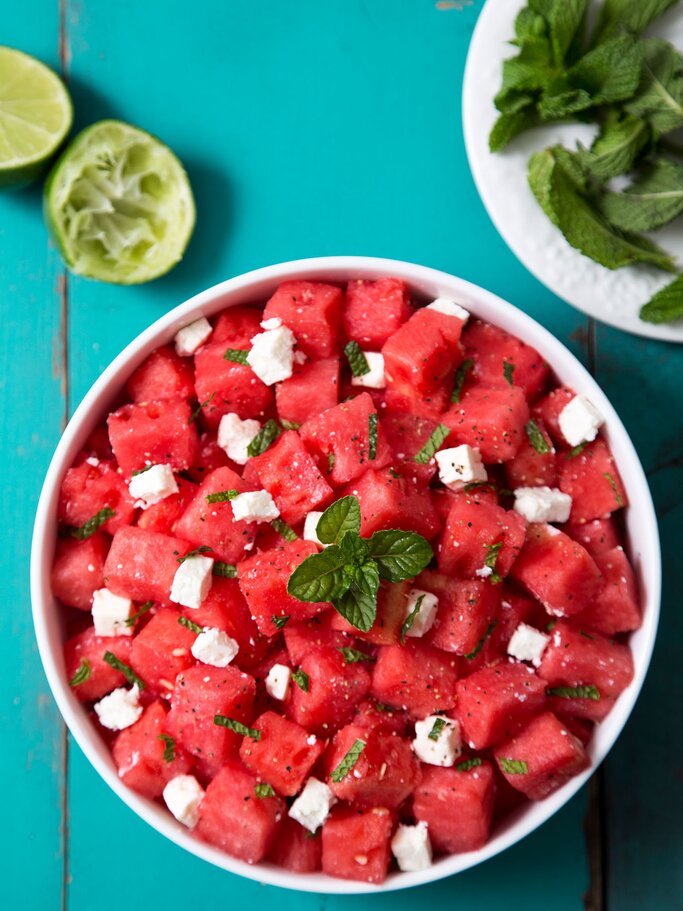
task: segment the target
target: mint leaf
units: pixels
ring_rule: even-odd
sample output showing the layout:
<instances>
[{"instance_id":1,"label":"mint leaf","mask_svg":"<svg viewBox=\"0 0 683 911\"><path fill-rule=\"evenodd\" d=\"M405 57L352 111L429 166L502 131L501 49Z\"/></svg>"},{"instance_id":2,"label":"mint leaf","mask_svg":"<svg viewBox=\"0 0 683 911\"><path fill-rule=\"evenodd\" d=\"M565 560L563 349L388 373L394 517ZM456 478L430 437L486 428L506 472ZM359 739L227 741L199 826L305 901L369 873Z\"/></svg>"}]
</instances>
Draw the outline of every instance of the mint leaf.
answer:
<instances>
[{"instance_id":1,"label":"mint leaf","mask_svg":"<svg viewBox=\"0 0 683 911\"><path fill-rule=\"evenodd\" d=\"M287 583L287 592L298 600L306 602L329 602L341 597L349 587L349 582L345 571L346 561L338 545L331 545L320 553L309 556L294 570Z\"/></svg>"},{"instance_id":2,"label":"mint leaf","mask_svg":"<svg viewBox=\"0 0 683 911\"><path fill-rule=\"evenodd\" d=\"M206 545L202 545L190 551L183 556L176 557L178 563L182 564L187 560L196 556L202 555L213 550L211 547Z\"/></svg>"},{"instance_id":3,"label":"mint leaf","mask_svg":"<svg viewBox=\"0 0 683 911\"><path fill-rule=\"evenodd\" d=\"M290 615L281 615L283 616L272 615L271 619L273 623L277 630L281 630L287 623L290 619Z\"/></svg>"},{"instance_id":4,"label":"mint leaf","mask_svg":"<svg viewBox=\"0 0 683 911\"><path fill-rule=\"evenodd\" d=\"M459 404L463 385L466 379L468 373L474 366L474 360L471 358L467 358L461 363L456 372L453 390L451 394L451 402L455 404Z\"/></svg>"},{"instance_id":5,"label":"mint leaf","mask_svg":"<svg viewBox=\"0 0 683 911\"><path fill-rule=\"evenodd\" d=\"M218 491L205 496L206 501L210 504L225 502L227 502L235 498L239 493L235 488L230 490Z\"/></svg>"},{"instance_id":6,"label":"mint leaf","mask_svg":"<svg viewBox=\"0 0 683 911\"><path fill-rule=\"evenodd\" d=\"M641 32L658 17L675 4L678 0L605 0L598 17L593 42L595 44L603 40L615 31L622 29L637 34Z\"/></svg>"},{"instance_id":7,"label":"mint leaf","mask_svg":"<svg viewBox=\"0 0 683 911\"><path fill-rule=\"evenodd\" d=\"M166 734L159 734L157 739L164 742L165 745L162 758L164 762L169 763L174 761L175 757L175 743L174 738Z\"/></svg>"},{"instance_id":8,"label":"mint leaf","mask_svg":"<svg viewBox=\"0 0 683 911\"><path fill-rule=\"evenodd\" d=\"M110 651L104 651L103 660L111 667L120 672L130 685L137 685L140 690L145 689L145 684L135 673L130 666L126 664Z\"/></svg>"},{"instance_id":9,"label":"mint leaf","mask_svg":"<svg viewBox=\"0 0 683 911\"><path fill-rule=\"evenodd\" d=\"M154 603L153 601L147 601L140 606L138 610L124 621L125 626L129 627L133 627L137 619L138 619L146 613L153 607Z\"/></svg>"},{"instance_id":10,"label":"mint leaf","mask_svg":"<svg viewBox=\"0 0 683 911\"><path fill-rule=\"evenodd\" d=\"M114 510L107 506L100 510L83 524L82 526L70 529L70 533L72 537L80 541L86 540L90 537L110 518L114 517L116 514Z\"/></svg>"},{"instance_id":11,"label":"mint leaf","mask_svg":"<svg viewBox=\"0 0 683 911\"><path fill-rule=\"evenodd\" d=\"M535 107L526 105L523 109L510 113L502 113L496 121L489 136L489 150L494 153L502 150L515 138L522 133L538 125L540 120Z\"/></svg>"},{"instance_id":12,"label":"mint leaf","mask_svg":"<svg viewBox=\"0 0 683 911\"><path fill-rule=\"evenodd\" d=\"M335 463L335 455L333 451L328 454L328 476L333 471Z\"/></svg>"},{"instance_id":13,"label":"mint leaf","mask_svg":"<svg viewBox=\"0 0 683 911\"><path fill-rule=\"evenodd\" d=\"M237 571L234 565L220 561L215 561L212 570L212 574L220 577L229 578L235 578L237 575Z\"/></svg>"},{"instance_id":14,"label":"mint leaf","mask_svg":"<svg viewBox=\"0 0 683 911\"><path fill-rule=\"evenodd\" d=\"M309 676L300 668L299 668L291 674L292 681L304 692L309 692Z\"/></svg>"},{"instance_id":15,"label":"mint leaf","mask_svg":"<svg viewBox=\"0 0 683 911\"><path fill-rule=\"evenodd\" d=\"M582 685L574 687L551 687L546 689L546 695L570 699L588 699L594 701L599 701L601 697L598 688L593 685Z\"/></svg>"},{"instance_id":16,"label":"mint leaf","mask_svg":"<svg viewBox=\"0 0 683 911\"><path fill-rule=\"evenodd\" d=\"M72 677L69 681L69 685L72 687L78 686L90 679L92 672L91 663L86 659L81 659L80 665Z\"/></svg>"},{"instance_id":17,"label":"mint leaf","mask_svg":"<svg viewBox=\"0 0 683 911\"><path fill-rule=\"evenodd\" d=\"M369 441L368 458L375 461L377 453L378 429L378 417L377 413L371 413L368 417L368 437Z\"/></svg>"},{"instance_id":18,"label":"mint leaf","mask_svg":"<svg viewBox=\"0 0 683 911\"><path fill-rule=\"evenodd\" d=\"M605 478L608 482L614 494L617 506L618 507L622 507L624 504L623 498L614 478L610 473L606 472L604 474Z\"/></svg>"},{"instance_id":19,"label":"mint leaf","mask_svg":"<svg viewBox=\"0 0 683 911\"><path fill-rule=\"evenodd\" d=\"M624 34L607 40L583 56L566 74L567 81L576 89L586 91L595 106L626 100L634 95L639 86L643 59L643 44L630 34Z\"/></svg>"},{"instance_id":20,"label":"mint leaf","mask_svg":"<svg viewBox=\"0 0 683 911\"><path fill-rule=\"evenodd\" d=\"M374 533L368 541L369 553L376 562L381 578L390 582L398 582L414 578L430 563L433 556L432 547L424 537L416 533L399 530L385 530Z\"/></svg>"},{"instance_id":21,"label":"mint leaf","mask_svg":"<svg viewBox=\"0 0 683 911\"><path fill-rule=\"evenodd\" d=\"M247 447L247 453L249 457L254 457L264 453L280 435L282 430L274 419L269 419L256 436L251 441Z\"/></svg>"},{"instance_id":22,"label":"mint leaf","mask_svg":"<svg viewBox=\"0 0 683 911\"><path fill-rule=\"evenodd\" d=\"M586 90L578 88L572 88L554 95L544 95L538 105L538 113L542 121L553 121L567 119L578 113L586 110L594 105L594 101L592 97Z\"/></svg>"},{"instance_id":23,"label":"mint leaf","mask_svg":"<svg viewBox=\"0 0 683 911\"><path fill-rule=\"evenodd\" d=\"M515 369L515 365L507 360L503 360L503 374L504 378L509 385L513 387L513 376Z\"/></svg>"},{"instance_id":24,"label":"mint leaf","mask_svg":"<svg viewBox=\"0 0 683 911\"><path fill-rule=\"evenodd\" d=\"M317 525L316 533L320 541L326 544L336 544L348 531L359 535L361 524L361 514L359 500L353 496L345 496L331 504L323 513Z\"/></svg>"},{"instance_id":25,"label":"mint leaf","mask_svg":"<svg viewBox=\"0 0 683 911\"><path fill-rule=\"evenodd\" d=\"M438 741L439 738L442 731L446 725L446 720L442 718L436 718L433 725L431 730L428 735L428 738L434 741Z\"/></svg>"},{"instance_id":26,"label":"mint leaf","mask_svg":"<svg viewBox=\"0 0 683 911\"><path fill-rule=\"evenodd\" d=\"M346 664L365 662L374 662L376 659L371 655L359 650L349 647L339 647L338 650L344 658Z\"/></svg>"},{"instance_id":27,"label":"mint leaf","mask_svg":"<svg viewBox=\"0 0 683 911\"><path fill-rule=\"evenodd\" d=\"M228 348L224 354L224 359L236 363L243 365L248 365L247 357L249 352L245 350Z\"/></svg>"},{"instance_id":28,"label":"mint leaf","mask_svg":"<svg viewBox=\"0 0 683 911\"><path fill-rule=\"evenodd\" d=\"M153 466L153 464L149 464L144 467L140 469L134 470L131 473L131 477L135 477L144 473L150 470Z\"/></svg>"},{"instance_id":29,"label":"mint leaf","mask_svg":"<svg viewBox=\"0 0 683 911\"><path fill-rule=\"evenodd\" d=\"M182 615L178 617L178 623L197 635L203 632L203 627Z\"/></svg>"},{"instance_id":30,"label":"mint leaf","mask_svg":"<svg viewBox=\"0 0 683 911\"><path fill-rule=\"evenodd\" d=\"M261 731L251 728L236 720L220 714L215 714L213 720L214 725L225 727L240 735L248 737L254 741L260 741L262 736Z\"/></svg>"},{"instance_id":31,"label":"mint leaf","mask_svg":"<svg viewBox=\"0 0 683 911\"><path fill-rule=\"evenodd\" d=\"M208 398L198 405L196 409L192 412L188 420L188 424L192 424L197 420L201 413L203 409L209 405L215 397L216 393L214 390Z\"/></svg>"},{"instance_id":32,"label":"mint leaf","mask_svg":"<svg viewBox=\"0 0 683 911\"><path fill-rule=\"evenodd\" d=\"M356 377L364 375L371 371L366 358L357 341L349 341L343 349L346 356L353 376Z\"/></svg>"},{"instance_id":33,"label":"mint leaf","mask_svg":"<svg viewBox=\"0 0 683 911\"><path fill-rule=\"evenodd\" d=\"M279 533L286 541L291 542L296 541L298 537L295 531L286 523L280 518L272 520L271 525L275 531Z\"/></svg>"},{"instance_id":34,"label":"mint leaf","mask_svg":"<svg viewBox=\"0 0 683 911\"><path fill-rule=\"evenodd\" d=\"M504 758L498 758L498 763L501 770L506 773L511 774L526 774L528 771L528 767L526 761Z\"/></svg>"},{"instance_id":35,"label":"mint leaf","mask_svg":"<svg viewBox=\"0 0 683 911\"><path fill-rule=\"evenodd\" d=\"M421 594L418 598L413 608L407 616L401 628L400 635L400 644L404 645L407 634L412 627L420 611L425 595Z\"/></svg>"},{"instance_id":36,"label":"mint leaf","mask_svg":"<svg viewBox=\"0 0 683 911\"><path fill-rule=\"evenodd\" d=\"M678 51L666 41L652 38L643 41L644 61L640 83L636 95L624 106L629 113L647 120L653 128L663 135L683 125L683 59Z\"/></svg>"},{"instance_id":37,"label":"mint leaf","mask_svg":"<svg viewBox=\"0 0 683 911\"><path fill-rule=\"evenodd\" d=\"M469 653L464 656L466 660L471 660L477 656L483 647L486 641L497 625L497 621L492 621L487 628L483 635L478 641L474 649ZM493 577L491 577L492 581Z\"/></svg>"},{"instance_id":38,"label":"mint leaf","mask_svg":"<svg viewBox=\"0 0 683 911\"><path fill-rule=\"evenodd\" d=\"M280 417L280 423L282 427L286 430L298 430L301 426L301 424L296 422L287 420Z\"/></svg>"},{"instance_id":39,"label":"mint leaf","mask_svg":"<svg viewBox=\"0 0 683 911\"><path fill-rule=\"evenodd\" d=\"M415 462L419 464L427 464L450 434L451 430L447 425L440 423L417 454L413 457Z\"/></svg>"},{"instance_id":40,"label":"mint leaf","mask_svg":"<svg viewBox=\"0 0 683 911\"><path fill-rule=\"evenodd\" d=\"M651 130L647 123L639 118L615 111L608 114L600 132L591 146L590 150L580 149L577 153L577 157L582 167L598 180L605 180L628 172L633 166L636 160L651 138Z\"/></svg>"},{"instance_id":41,"label":"mint leaf","mask_svg":"<svg viewBox=\"0 0 683 911\"><path fill-rule=\"evenodd\" d=\"M263 782L258 782L254 787L255 794L258 799L262 799L270 797L275 797L276 793L270 784Z\"/></svg>"},{"instance_id":42,"label":"mint leaf","mask_svg":"<svg viewBox=\"0 0 683 911\"><path fill-rule=\"evenodd\" d=\"M457 771L464 772L470 771L471 769L476 768L482 765L482 759L479 757L473 757L457 764L456 767Z\"/></svg>"},{"instance_id":43,"label":"mint leaf","mask_svg":"<svg viewBox=\"0 0 683 911\"><path fill-rule=\"evenodd\" d=\"M657 324L666 323L683 318L683 275L679 277L655 294L641 309L639 315L642 320Z\"/></svg>"},{"instance_id":44,"label":"mint leaf","mask_svg":"<svg viewBox=\"0 0 683 911\"><path fill-rule=\"evenodd\" d=\"M587 5L587 0L555 0L547 5L548 9L545 15L549 28L554 61L557 67L563 67L567 55L583 23Z\"/></svg>"},{"instance_id":45,"label":"mint leaf","mask_svg":"<svg viewBox=\"0 0 683 911\"><path fill-rule=\"evenodd\" d=\"M601 197L600 206L602 213L612 225L624 231L650 231L661 227L677 217L683 210L683 166L662 157L651 162L623 192L607 192Z\"/></svg>"},{"instance_id":46,"label":"mint leaf","mask_svg":"<svg viewBox=\"0 0 683 911\"><path fill-rule=\"evenodd\" d=\"M366 746L366 742L357 738L342 760L332 772L330 777L333 782L337 783L341 782L356 764Z\"/></svg>"},{"instance_id":47,"label":"mint leaf","mask_svg":"<svg viewBox=\"0 0 683 911\"><path fill-rule=\"evenodd\" d=\"M491 545L487 546L487 555L484 562L484 566L492 570L491 574L488 578L492 584L499 584L502 580L501 576L496 571L497 559L504 542L500 541Z\"/></svg>"},{"instance_id":48,"label":"mint leaf","mask_svg":"<svg viewBox=\"0 0 683 911\"><path fill-rule=\"evenodd\" d=\"M370 631L375 621L377 612L377 596L379 588L379 575L376 563L371 560L359 566L346 567L351 579L350 584L344 594L334 600L334 607L352 626L364 632Z\"/></svg>"},{"instance_id":49,"label":"mint leaf","mask_svg":"<svg viewBox=\"0 0 683 911\"><path fill-rule=\"evenodd\" d=\"M525 426L525 431L528 439L531 445L536 452L541 455L549 453L553 450L543 435L535 420L531 419Z\"/></svg>"}]
</instances>

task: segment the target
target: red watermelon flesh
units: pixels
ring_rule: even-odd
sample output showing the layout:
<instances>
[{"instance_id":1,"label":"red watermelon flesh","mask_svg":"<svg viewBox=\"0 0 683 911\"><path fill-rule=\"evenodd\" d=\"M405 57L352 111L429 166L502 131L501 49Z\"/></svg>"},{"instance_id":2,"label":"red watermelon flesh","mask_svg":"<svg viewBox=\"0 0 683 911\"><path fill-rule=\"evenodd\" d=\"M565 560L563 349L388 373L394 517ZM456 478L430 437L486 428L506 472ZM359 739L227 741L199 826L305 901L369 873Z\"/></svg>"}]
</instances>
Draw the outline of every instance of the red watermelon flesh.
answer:
<instances>
[{"instance_id":1,"label":"red watermelon flesh","mask_svg":"<svg viewBox=\"0 0 683 911\"><path fill-rule=\"evenodd\" d=\"M483 846L488 838L493 810L495 794L494 772L489 762L485 760L482 764L467 771L460 771L457 767L443 768L422 764L422 780L416 789L413 801L413 810L416 820L427 823L431 843L436 852L457 853L477 850Z\"/></svg>"},{"instance_id":2,"label":"red watermelon flesh","mask_svg":"<svg viewBox=\"0 0 683 911\"><path fill-rule=\"evenodd\" d=\"M93 592L104 587L104 565L109 548L110 538L103 532L97 532L82 542L70 537L58 539L51 574L51 585L53 593L64 605L86 611L91 611Z\"/></svg>"},{"instance_id":3,"label":"red watermelon flesh","mask_svg":"<svg viewBox=\"0 0 683 911\"><path fill-rule=\"evenodd\" d=\"M550 371L548 365L535 349L501 329L478 319L470 319L463 332L462 339L466 356L474 359L474 373L479 381L491 385L501 386L513 384L522 388L527 399L531 402L535 401L544 391L548 381Z\"/></svg>"},{"instance_id":4,"label":"red watermelon flesh","mask_svg":"<svg viewBox=\"0 0 683 911\"><path fill-rule=\"evenodd\" d=\"M151 353L133 373L126 384L126 391L132 402L141 403L155 400L191 399L194 395L194 378L193 363L191 359L179 357L171 346L162 346Z\"/></svg>"},{"instance_id":5,"label":"red watermelon flesh","mask_svg":"<svg viewBox=\"0 0 683 911\"><path fill-rule=\"evenodd\" d=\"M312 415L333 407L338 404L340 384L340 357L331 357L320 360L310 361L302 365L295 365L293 375L276 386L276 405L280 419L301 425Z\"/></svg>"},{"instance_id":6,"label":"red watermelon flesh","mask_svg":"<svg viewBox=\"0 0 683 911\"><path fill-rule=\"evenodd\" d=\"M344 314L344 327L347 337L359 343L364 350L378 351L387 340L411 316L410 296L406 283L398 279L386 278L374 281L364 280L349 281L346 288Z\"/></svg>"},{"instance_id":7,"label":"red watermelon flesh","mask_svg":"<svg viewBox=\"0 0 683 911\"><path fill-rule=\"evenodd\" d=\"M109 415L108 422L110 440L116 459L126 478L130 478L134 471L142 469L151 464L168 464L175 471L185 470L194 462L199 450L198 434L194 423L190 421L191 409L186 401L177 399L172 401L151 401L144 404L134 404L126 405Z\"/></svg>"},{"instance_id":8,"label":"red watermelon flesh","mask_svg":"<svg viewBox=\"0 0 683 911\"><path fill-rule=\"evenodd\" d=\"M571 457L559 456L559 486L562 491L572 497L572 509L570 519L573 523L580 523L604 517L627 505L627 496L614 459L606 443L600 438L583 448L581 452Z\"/></svg>"},{"instance_id":9,"label":"red watermelon flesh","mask_svg":"<svg viewBox=\"0 0 683 911\"><path fill-rule=\"evenodd\" d=\"M348 485L343 495L354 495L360 503L361 515L361 536L370 537L374 532L391 528L415 531L430 540L439 532L440 523L427 486L414 479L404 478L391 469L377 470L366 470L362 477Z\"/></svg>"},{"instance_id":10,"label":"red watermelon flesh","mask_svg":"<svg viewBox=\"0 0 683 911\"><path fill-rule=\"evenodd\" d=\"M174 577L179 565L179 559L191 549L189 543L178 538L135 527L126 527L117 532L113 539L104 568L105 584L115 594L143 602L149 600L170 604L169 596Z\"/></svg>"},{"instance_id":11,"label":"red watermelon flesh","mask_svg":"<svg viewBox=\"0 0 683 911\"><path fill-rule=\"evenodd\" d=\"M116 688L127 685L122 673L109 665L103 658L105 652L110 651L126 664L130 664L130 654L133 640L127 636L107 637L97 637L93 626L67 640L64 646L65 673L68 680L72 680L74 676L82 667L83 662L87 662L89 669L89 676L85 681L72 687L73 692L80 701L88 702L98 700Z\"/></svg>"},{"instance_id":12,"label":"red watermelon flesh","mask_svg":"<svg viewBox=\"0 0 683 911\"><path fill-rule=\"evenodd\" d=\"M518 387L506 385L502 387L479 384L471 387L463 393L458 404L453 404L441 419L451 430L448 445L466 444L479 449L484 463L496 463L509 461L515 457L525 437L524 428L529 419L529 410L523 391Z\"/></svg>"},{"instance_id":13,"label":"red watermelon flesh","mask_svg":"<svg viewBox=\"0 0 683 911\"><path fill-rule=\"evenodd\" d=\"M240 756L244 765L273 787L282 796L294 796L303 786L306 778L323 751L323 743L301 726L272 711L267 711L252 723L251 728L260 732L260 739L253 739L249 736L245 736L240 747Z\"/></svg>"},{"instance_id":14,"label":"red watermelon flesh","mask_svg":"<svg viewBox=\"0 0 683 911\"><path fill-rule=\"evenodd\" d=\"M394 818L387 808L375 807L364 812L350 808L336 808L322 829L322 841L323 845L322 862L323 872L334 877L378 884L386 879L390 857L390 838L394 825Z\"/></svg>"},{"instance_id":15,"label":"red watermelon flesh","mask_svg":"<svg viewBox=\"0 0 683 911\"><path fill-rule=\"evenodd\" d=\"M95 459L96 465L87 461L67 470L61 484L58 506L58 515L59 521L70 527L79 528L106 507L115 512L100 526L103 530L113 535L118 529L131 524L135 513L134 499L130 496L127 484L117 470L114 462Z\"/></svg>"},{"instance_id":16,"label":"red watermelon flesh","mask_svg":"<svg viewBox=\"0 0 683 911\"><path fill-rule=\"evenodd\" d=\"M393 707L406 710L415 717L421 718L435 711L443 711L453 707L456 700L456 684L458 676L459 658L420 642L406 642L406 644L381 647L378 652L372 678L372 694L377 701Z\"/></svg>"},{"instance_id":17,"label":"red watermelon flesh","mask_svg":"<svg viewBox=\"0 0 683 911\"><path fill-rule=\"evenodd\" d=\"M226 351L230 348L247 351L251 345L246 341L228 343L217 341L210 341L195 354L195 392L198 402L202 405L202 419L213 431L217 428L223 415L230 413L237 413L241 419L254 418L260 420L269 412L273 404L273 389L262 382L254 373L251 367L225 358Z\"/></svg>"},{"instance_id":18,"label":"red watermelon flesh","mask_svg":"<svg viewBox=\"0 0 683 911\"><path fill-rule=\"evenodd\" d=\"M305 281L290 281L281 284L265 306L264 319L278 318L295 334L298 348L312 358L327 358L339 352L341 331L343 298L342 290L334 285Z\"/></svg>"}]
</instances>

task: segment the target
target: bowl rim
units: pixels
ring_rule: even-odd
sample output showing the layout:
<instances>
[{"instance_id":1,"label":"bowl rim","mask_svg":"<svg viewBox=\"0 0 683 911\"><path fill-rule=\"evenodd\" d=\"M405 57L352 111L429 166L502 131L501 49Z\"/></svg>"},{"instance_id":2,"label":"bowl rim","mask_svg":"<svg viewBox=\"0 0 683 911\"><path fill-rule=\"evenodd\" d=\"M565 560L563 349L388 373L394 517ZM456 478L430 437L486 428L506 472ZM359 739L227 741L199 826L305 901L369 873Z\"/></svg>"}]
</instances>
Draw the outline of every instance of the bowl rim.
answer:
<instances>
[{"instance_id":1,"label":"bowl rim","mask_svg":"<svg viewBox=\"0 0 683 911\"><path fill-rule=\"evenodd\" d=\"M46 473L36 513L31 552L31 593L33 620L39 651L51 691L73 738L105 783L143 820L180 847L222 869L261 883L302 891L332 894L355 894L391 891L433 882L481 863L516 843L548 820L578 792L605 758L626 723L642 687L651 658L658 625L661 591L661 557L656 516L646 477L634 447L618 415L596 381L571 352L541 324L492 292L442 271L400 260L348 255L301 259L259 268L218 283L183 302L159 318L132 340L97 378L76 409L60 439ZM480 850L442 857L427 870L414 873L393 873L380 885L331 878L323 873L297 874L267 863L249 865L194 837L158 803L142 797L120 782L109 750L100 737L84 706L76 700L63 673L62 638L49 580L56 530L56 502L61 478L90 428L93 413L103 413L103 403L153 348L170 341L178 329L203 315L210 316L244 301L226 299L237 296L254 302L258 289L297 279L339 281L393 277L404 279L411 289L427 295L452 295L476 315L488 319L536 347L547 360L557 378L588 394L606 418L605 429L623 476L628 476L629 514L637 513L637 521L627 522L631 536L637 538L639 551L631 556L641 563L638 571L643 607L643 626L629 640L635 663L634 679L592 737L589 747L591 766L542 802L531 802L509 817Z\"/></svg>"}]
</instances>

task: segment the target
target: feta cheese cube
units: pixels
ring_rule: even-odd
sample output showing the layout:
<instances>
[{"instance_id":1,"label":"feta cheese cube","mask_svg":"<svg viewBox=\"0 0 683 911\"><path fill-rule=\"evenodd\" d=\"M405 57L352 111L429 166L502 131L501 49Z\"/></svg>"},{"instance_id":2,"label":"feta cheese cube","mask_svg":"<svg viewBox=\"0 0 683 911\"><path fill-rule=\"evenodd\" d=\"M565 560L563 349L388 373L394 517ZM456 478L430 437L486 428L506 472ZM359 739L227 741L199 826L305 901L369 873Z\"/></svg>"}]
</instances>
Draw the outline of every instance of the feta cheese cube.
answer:
<instances>
[{"instance_id":1,"label":"feta cheese cube","mask_svg":"<svg viewBox=\"0 0 683 911\"><path fill-rule=\"evenodd\" d=\"M483 481L487 481L487 473L482 461L480 450L464 444L455 447L437 451L435 457L438 467L440 480L448 488L455 491L460 490L466 483Z\"/></svg>"},{"instance_id":2,"label":"feta cheese cube","mask_svg":"<svg viewBox=\"0 0 683 911\"><path fill-rule=\"evenodd\" d=\"M427 869L432 865L432 851L428 833L428 828L426 822L420 822L415 825L400 824L391 841L391 849L401 871L406 872L415 872Z\"/></svg>"},{"instance_id":3,"label":"feta cheese cube","mask_svg":"<svg viewBox=\"0 0 683 911\"><path fill-rule=\"evenodd\" d=\"M204 796L205 791L193 775L178 775L167 783L163 790L163 798L169 810L178 821L189 828L193 828L199 820L199 806Z\"/></svg>"},{"instance_id":4,"label":"feta cheese cube","mask_svg":"<svg viewBox=\"0 0 683 911\"><path fill-rule=\"evenodd\" d=\"M579 393L561 411L558 418L560 430L569 445L573 447L583 443L593 441L596 437L599 429L604 422L604 417L585 395Z\"/></svg>"},{"instance_id":5,"label":"feta cheese cube","mask_svg":"<svg viewBox=\"0 0 683 911\"><path fill-rule=\"evenodd\" d=\"M427 305L427 309L431 309L446 315L451 316L460 320L464 323L468 320L471 313L451 299L444 297L438 297L431 303Z\"/></svg>"},{"instance_id":6,"label":"feta cheese cube","mask_svg":"<svg viewBox=\"0 0 683 911\"><path fill-rule=\"evenodd\" d=\"M201 318L186 326L177 332L174 339L176 351L179 356L192 356L202 344L208 339L212 332L212 326L206 318L202 317Z\"/></svg>"},{"instance_id":7,"label":"feta cheese cube","mask_svg":"<svg viewBox=\"0 0 683 911\"><path fill-rule=\"evenodd\" d=\"M243 420L235 413L228 413L222 417L219 425L217 439L218 444L226 453L230 459L239 465L245 465L249 458L247 448L262 428L258 421L250 419Z\"/></svg>"},{"instance_id":8,"label":"feta cheese cube","mask_svg":"<svg viewBox=\"0 0 683 911\"><path fill-rule=\"evenodd\" d=\"M514 510L530 522L550 522L565 523L569 518L572 505L572 497L558 489L545 486L538 487L524 487L516 488L514 492L515 496Z\"/></svg>"},{"instance_id":9,"label":"feta cheese cube","mask_svg":"<svg viewBox=\"0 0 683 911\"><path fill-rule=\"evenodd\" d=\"M122 636L132 636L133 628L125 623L133 611L133 603L130 599L113 594L106 587L93 592L92 616L96 635L105 637Z\"/></svg>"},{"instance_id":10,"label":"feta cheese cube","mask_svg":"<svg viewBox=\"0 0 683 911\"><path fill-rule=\"evenodd\" d=\"M268 329L258 334L251 339L252 347L247 355L247 361L258 378L267 385L272 385L288 378L293 374L295 335L285 326L281 325L276 328Z\"/></svg>"},{"instance_id":11,"label":"feta cheese cube","mask_svg":"<svg viewBox=\"0 0 683 911\"><path fill-rule=\"evenodd\" d=\"M273 500L271 494L264 490L245 492L237 495L231 502L235 521L260 522L269 522L279 517L280 513Z\"/></svg>"},{"instance_id":12,"label":"feta cheese cube","mask_svg":"<svg viewBox=\"0 0 683 911\"><path fill-rule=\"evenodd\" d=\"M275 329L280 328L283 324L281 319L277 317L272 317L265 320L260 323L261 327L265 330L271 330Z\"/></svg>"},{"instance_id":13,"label":"feta cheese cube","mask_svg":"<svg viewBox=\"0 0 683 911\"><path fill-rule=\"evenodd\" d=\"M363 352L369 368L369 372L359 376L352 376L351 381L352 386L358 386L375 389L381 389L386 387L384 371L384 359L382 353L372 352Z\"/></svg>"},{"instance_id":14,"label":"feta cheese cube","mask_svg":"<svg viewBox=\"0 0 683 911\"><path fill-rule=\"evenodd\" d=\"M129 484L129 491L131 496L138 501L135 505L145 509L159 502L169 496L178 493L178 486L173 471L168 464L155 464L133 476Z\"/></svg>"},{"instance_id":15,"label":"feta cheese cube","mask_svg":"<svg viewBox=\"0 0 683 911\"><path fill-rule=\"evenodd\" d=\"M412 743L413 750L420 761L433 765L447 767L453 766L462 751L461 731L459 722L448 718L442 715L431 715L421 721L415 722L415 737ZM429 736L433 731L433 737Z\"/></svg>"},{"instance_id":16,"label":"feta cheese cube","mask_svg":"<svg viewBox=\"0 0 683 911\"><path fill-rule=\"evenodd\" d=\"M323 546L317 535L317 526L319 521L323 514L322 511L311 511L306 517L304 522L303 539L310 541Z\"/></svg>"},{"instance_id":17,"label":"feta cheese cube","mask_svg":"<svg viewBox=\"0 0 683 911\"><path fill-rule=\"evenodd\" d=\"M212 571L214 563L214 559L199 555L195 555L186 558L175 572L170 594L170 600L187 608L198 609L210 590L212 581Z\"/></svg>"},{"instance_id":18,"label":"feta cheese cube","mask_svg":"<svg viewBox=\"0 0 683 911\"><path fill-rule=\"evenodd\" d=\"M288 666L281 664L274 664L269 671L265 679L265 687L266 691L272 698L283 702L289 694L291 683L291 670Z\"/></svg>"},{"instance_id":19,"label":"feta cheese cube","mask_svg":"<svg viewBox=\"0 0 683 911\"><path fill-rule=\"evenodd\" d=\"M408 593L404 621L408 618L416 608L418 601L420 601L419 609L405 635L409 637L419 638L425 635L432 627L436 618L438 599L435 595L429 592L417 589L411 589Z\"/></svg>"},{"instance_id":20,"label":"feta cheese cube","mask_svg":"<svg viewBox=\"0 0 683 911\"><path fill-rule=\"evenodd\" d=\"M125 729L135 723L142 714L143 709L139 702L139 687L135 685L130 689L123 687L114 690L94 705L94 709L102 725L110 730L117 731Z\"/></svg>"},{"instance_id":21,"label":"feta cheese cube","mask_svg":"<svg viewBox=\"0 0 683 911\"><path fill-rule=\"evenodd\" d=\"M316 778L310 777L300 794L291 806L288 815L294 819L311 832L315 832L326 820L332 807L337 801L328 786Z\"/></svg>"},{"instance_id":22,"label":"feta cheese cube","mask_svg":"<svg viewBox=\"0 0 683 911\"><path fill-rule=\"evenodd\" d=\"M531 626L525 623L520 623L515 630L508 644L507 651L510 656L520 661L529 661L536 667L540 666L542 657L546 647L550 641L550 637Z\"/></svg>"},{"instance_id":23,"label":"feta cheese cube","mask_svg":"<svg viewBox=\"0 0 683 911\"><path fill-rule=\"evenodd\" d=\"M215 667L222 668L228 666L239 652L239 644L222 630L215 628L205 628L196 638L191 648L192 655L201 662Z\"/></svg>"}]
</instances>

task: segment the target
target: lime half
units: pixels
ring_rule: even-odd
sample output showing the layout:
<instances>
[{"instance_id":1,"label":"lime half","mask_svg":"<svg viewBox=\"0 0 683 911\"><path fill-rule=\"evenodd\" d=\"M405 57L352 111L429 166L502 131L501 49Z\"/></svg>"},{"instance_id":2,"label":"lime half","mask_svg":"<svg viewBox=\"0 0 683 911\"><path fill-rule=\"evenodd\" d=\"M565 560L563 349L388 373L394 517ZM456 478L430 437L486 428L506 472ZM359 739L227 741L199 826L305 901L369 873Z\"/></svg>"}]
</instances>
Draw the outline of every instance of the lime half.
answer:
<instances>
[{"instance_id":1,"label":"lime half","mask_svg":"<svg viewBox=\"0 0 683 911\"><path fill-rule=\"evenodd\" d=\"M64 84L54 72L35 58L12 48L0 46L0 188L24 185L34 179L65 138L72 123L72 107L70 98Z\"/></svg>"},{"instance_id":2,"label":"lime half","mask_svg":"<svg viewBox=\"0 0 683 911\"><path fill-rule=\"evenodd\" d=\"M189 180L180 162L170 149L150 134L120 121L105 120L88 127L77 136L58 159L47 179L44 196L46 219L68 267L76 274L118 284L136 284L160 277L181 259L194 227L195 207Z\"/></svg>"}]
</instances>

